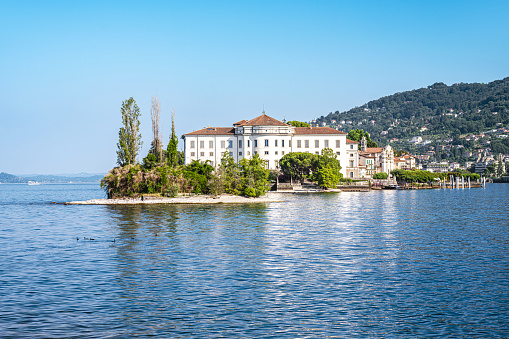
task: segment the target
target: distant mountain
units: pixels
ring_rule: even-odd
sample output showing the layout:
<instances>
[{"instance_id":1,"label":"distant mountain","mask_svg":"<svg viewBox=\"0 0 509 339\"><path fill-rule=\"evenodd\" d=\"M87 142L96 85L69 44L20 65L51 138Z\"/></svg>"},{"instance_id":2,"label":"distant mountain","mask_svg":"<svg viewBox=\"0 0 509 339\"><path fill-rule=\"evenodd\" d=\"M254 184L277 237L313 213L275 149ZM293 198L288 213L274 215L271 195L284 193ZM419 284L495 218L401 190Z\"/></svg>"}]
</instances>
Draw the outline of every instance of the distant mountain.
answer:
<instances>
[{"instance_id":1,"label":"distant mountain","mask_svg":"<svg viewBox=\"0 0 509 339\"><path fill-rule=\"evenodd\" d=\"M394 94L371 101L360 107L356 107L344 112L337 111L321 117L314 122L319 126L326 125L347 132L352 129L359 128L369 132L373 140L382 145L391 144L399 149L407 149L419 152L423 146L446 144L460 145L467 149L473 149L481 147L490 147L494 153L509 153L509 137L507 131L509 127L509 77L486 84L482 83L460 83L449 86L443 83L436 83L428 87ZM409 143L410 138L419 137L428 142L420 143ZM477 135L489 133L477 141L467 136L473 134ZM453 153L453 157L461 156Z\"/></svg>"},{"instance_id":2,"label":"distant mountain","mask_svg":"<svg viewBox=\"0 0 509 339\"><path fill-rule=\"evenodd\" d=\"M36 174L16 176L2 172L0 175L0 183L26 183L29 181L35 181L43 183L99 183L105 174L96 174L84 176L78 175L72 175L67 176L63 175L40 175Z\"/></svg>"},{"instance_id":3,"label":"distant mountain","mask_svg":"<svg viewBox=\"0 0 509 339\"><path fill-rule=\"evenodd\" d=\"M27 183L28 181L28 179L23 178L3 172L1 172L0 175L0 183Z\"/></svg>"}]
</instances>

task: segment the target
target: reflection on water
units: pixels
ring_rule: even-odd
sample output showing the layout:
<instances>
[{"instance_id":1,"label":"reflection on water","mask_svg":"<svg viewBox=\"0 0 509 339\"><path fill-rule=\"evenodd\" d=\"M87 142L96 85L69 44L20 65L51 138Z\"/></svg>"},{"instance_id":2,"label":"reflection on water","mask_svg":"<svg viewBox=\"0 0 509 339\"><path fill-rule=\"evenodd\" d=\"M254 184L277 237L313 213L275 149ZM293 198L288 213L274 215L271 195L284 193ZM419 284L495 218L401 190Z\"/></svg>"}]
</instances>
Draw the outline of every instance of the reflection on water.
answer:
<instances>
[{"instance_id":1,"label":"reflection on water","mask_svg":"<svg viewBox=\"0 0 509 339\"><path fill-rule=\"evenodd\" d=\"M484 190L445 190L296 195L283 195L285 203L241 205L99 206L25 205L19 204L0 209L0 244L3 249L0 266L0 336L25 337L127 337L131 336L188 337L402 337L505 337L509 330L508 321L509 235L507 231L509 186L496 185Z\"/></svg>"}]
</instances>

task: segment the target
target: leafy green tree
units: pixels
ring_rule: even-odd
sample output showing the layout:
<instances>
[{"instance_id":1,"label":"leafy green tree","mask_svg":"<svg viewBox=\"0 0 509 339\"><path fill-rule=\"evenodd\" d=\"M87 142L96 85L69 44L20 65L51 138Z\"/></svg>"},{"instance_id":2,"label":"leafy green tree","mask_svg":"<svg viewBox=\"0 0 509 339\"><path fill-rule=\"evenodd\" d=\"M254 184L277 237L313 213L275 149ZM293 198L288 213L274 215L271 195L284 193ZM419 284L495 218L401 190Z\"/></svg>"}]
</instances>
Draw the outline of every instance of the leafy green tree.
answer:
<instances>
[{"instance_id":1,"label":"leafy green tree","mask_svg":"<svg viewBox=\"0 0 509 339\"><path fill-rule=\"evenodd\" d=\"M286 123L295 127L310 127L310 125L308 123L299 121L289 121Z\"/></svg>"},{"instance_id":2,"label":"leafy green tree","mask_svg":"<svg viewBox=\"0 0 509 339\"><path fill-rule=\"evenodd\" d=\"M174 120L175 112L176 111L172 110L172 129L169 143L167 147L167 161L170 166L174 167L178 165L179 163L179 156L177 148L178 144L178 137L176 136L175 129L175 125Z\"/></svg>"},{"instance_id":3,"label":"leafy green tree","mask_svg":"<svg viewBox=\"0 0 509 339\"><path fill-rule=\"evenodd\" d=\"M377 147L377 146L376 142L372 141L370 137L369 133L361 129L353 129L348 132L347 139L349 139L355 141L360 142L363 136L366 138L367 143L367 147ZM359 146L360 148L360 143Z\"/></svg>"},{"instance_id":4,"label":"leafy green tree","mask_svg":"<svg viewBox=\"0 0 509 339\"><path fill-rule=\"evenodd\" d=\"M340 181L341 181L342 175L340 171L341 169L340 163L333 151L331 148L326 148L322 150L321 156L318 157L315 171L313 173L313 178L320 186L328 188L335 188Z\"/></svg>"},{"instance_id":5,"label":"leafy green tree","mask_svg":"<svg viewBox=\"0 0 509 339\"><path fill-rule=\"evenodd\" d=\"M266 167L266 161L260 158L258 154L256 154L250 158L243 158L239 163L241 178L241 183L242 193L247 196L256 197L261 196L265 194L268 188L270 171Z\"/></svg>"},{"instance_id":6,"label":"leafy green tree","mask_svg":"<svg viewBox=\"0 0 509 339\"><path fill-rule=\"evenodd\" d=\"M141 114L139 108L134 100L131 96L129 99L122 102L121 110L123 127L120 128L119 133L119 141L117 144L117 164L122 167L131 164L136 164L138 155L142 145L140 129L140 123L139 118Z\"/></svg>"},{"instance_id":7,"label":"leafy green tree","mask_svg":"<svg viewBox=\"0 0 509 339\"><path fill-rule=\"evenodd\" d=\"M229 194L239 195L242 192L239 166L228 152L224 152L221 163L218 167L216 175L220 176L223 184L223 191Z\"/></svg>"},{"instance_id":8,"label":"leafy green tree","mask_svg":"<svg viewBox=\"0 0 509 339\"><path fill-rule=\"evenodd\" d=\"M212 177L212 173L214 169L210 164L201 162L197 160L193 160L189 165L185 166L184 173L184 177L188 180L189 186L189 190L193 193L200 194L204 193L208 193L208 182Z\"/></svg>"},{"instance_id":9,"label":"leafy green tree","mask_svg":"<svg viewBox=\"0 0 509 339\"><path fill-rule=\"evenodd\" d=\"M373 179L387 179L388 175L388 174L384 172L379 172L381 173L376 173L373 175Z\"/></svg>"},{"instance_id":10,"label":"leafy green tree","mask_svg":"<svg viewBox=\"0 0 509 339\"><path fill-rule=\"evenodd\" d=\"M285 176L301 180L308 176L315 170L317 165L318 155L313 154L304 152L293 152L285 155L279 160L279 164L282 172Z\"/></svg>"},{"instance_id":11,"label":"leafy green tree","mask_svg":"<svg viewBox=\"0 0 509 339\"><path fill-rule=\"evenodd\" d=\"M502 161L502 158L500 157L496 167L496 175L497 177L501 177L504 173L504 165Z\"/></svg>"}]
</instances>

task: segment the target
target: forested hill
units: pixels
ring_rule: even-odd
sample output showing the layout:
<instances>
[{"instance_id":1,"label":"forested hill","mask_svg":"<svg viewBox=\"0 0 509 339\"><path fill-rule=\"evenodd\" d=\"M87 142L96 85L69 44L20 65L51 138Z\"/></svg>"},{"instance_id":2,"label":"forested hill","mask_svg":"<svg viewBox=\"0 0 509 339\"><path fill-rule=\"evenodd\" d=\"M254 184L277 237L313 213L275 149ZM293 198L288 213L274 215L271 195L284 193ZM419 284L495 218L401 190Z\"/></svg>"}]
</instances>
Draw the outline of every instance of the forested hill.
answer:
<instances>
[{"instance_id":1,"label":"forested hill","mask_svg":"<svg viewBox=\"0 0 509 339\"><path fill-rule=\"evenodd\" d=\"M461 83L448 86L443 83L436 83L428 87L399 93L368 102L366 105L354 108L344 112L337 111L326 116L315 120L318 126L326 125L335 127L346 132L354 128L363 129L369 132L373 140L383 145L390 143L403 148L412 137L420 136L432 143L442 143L446 140L453 139L461 145L470 134L477 135L498 129L503 133L503 129L509 129L509 77L488 83ZM509 138L503 137L493 139L484 145L491 145L494 153L509 153ZM414 148L420 145L406 145Z\"/></svg>"}]
</instances>

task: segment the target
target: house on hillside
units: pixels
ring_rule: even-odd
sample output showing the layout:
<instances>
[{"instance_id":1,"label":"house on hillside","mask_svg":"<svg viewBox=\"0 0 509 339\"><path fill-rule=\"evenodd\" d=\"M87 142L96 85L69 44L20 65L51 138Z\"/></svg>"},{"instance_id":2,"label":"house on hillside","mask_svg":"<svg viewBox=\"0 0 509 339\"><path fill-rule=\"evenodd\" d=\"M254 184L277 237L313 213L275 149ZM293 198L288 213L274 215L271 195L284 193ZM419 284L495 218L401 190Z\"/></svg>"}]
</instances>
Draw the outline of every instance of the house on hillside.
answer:
<instances>
[{"instance_id":1,"label":"house on hillside","mask_svg":"<svg viewBox=\"0 0 509 339\"><path fill-rule=\"evenodd\" d=\"M410 170L416 167L416 158L408 154L403 155L403 156L394 158L394 169L399 169Z\"/></svg>"}]
</instances>

